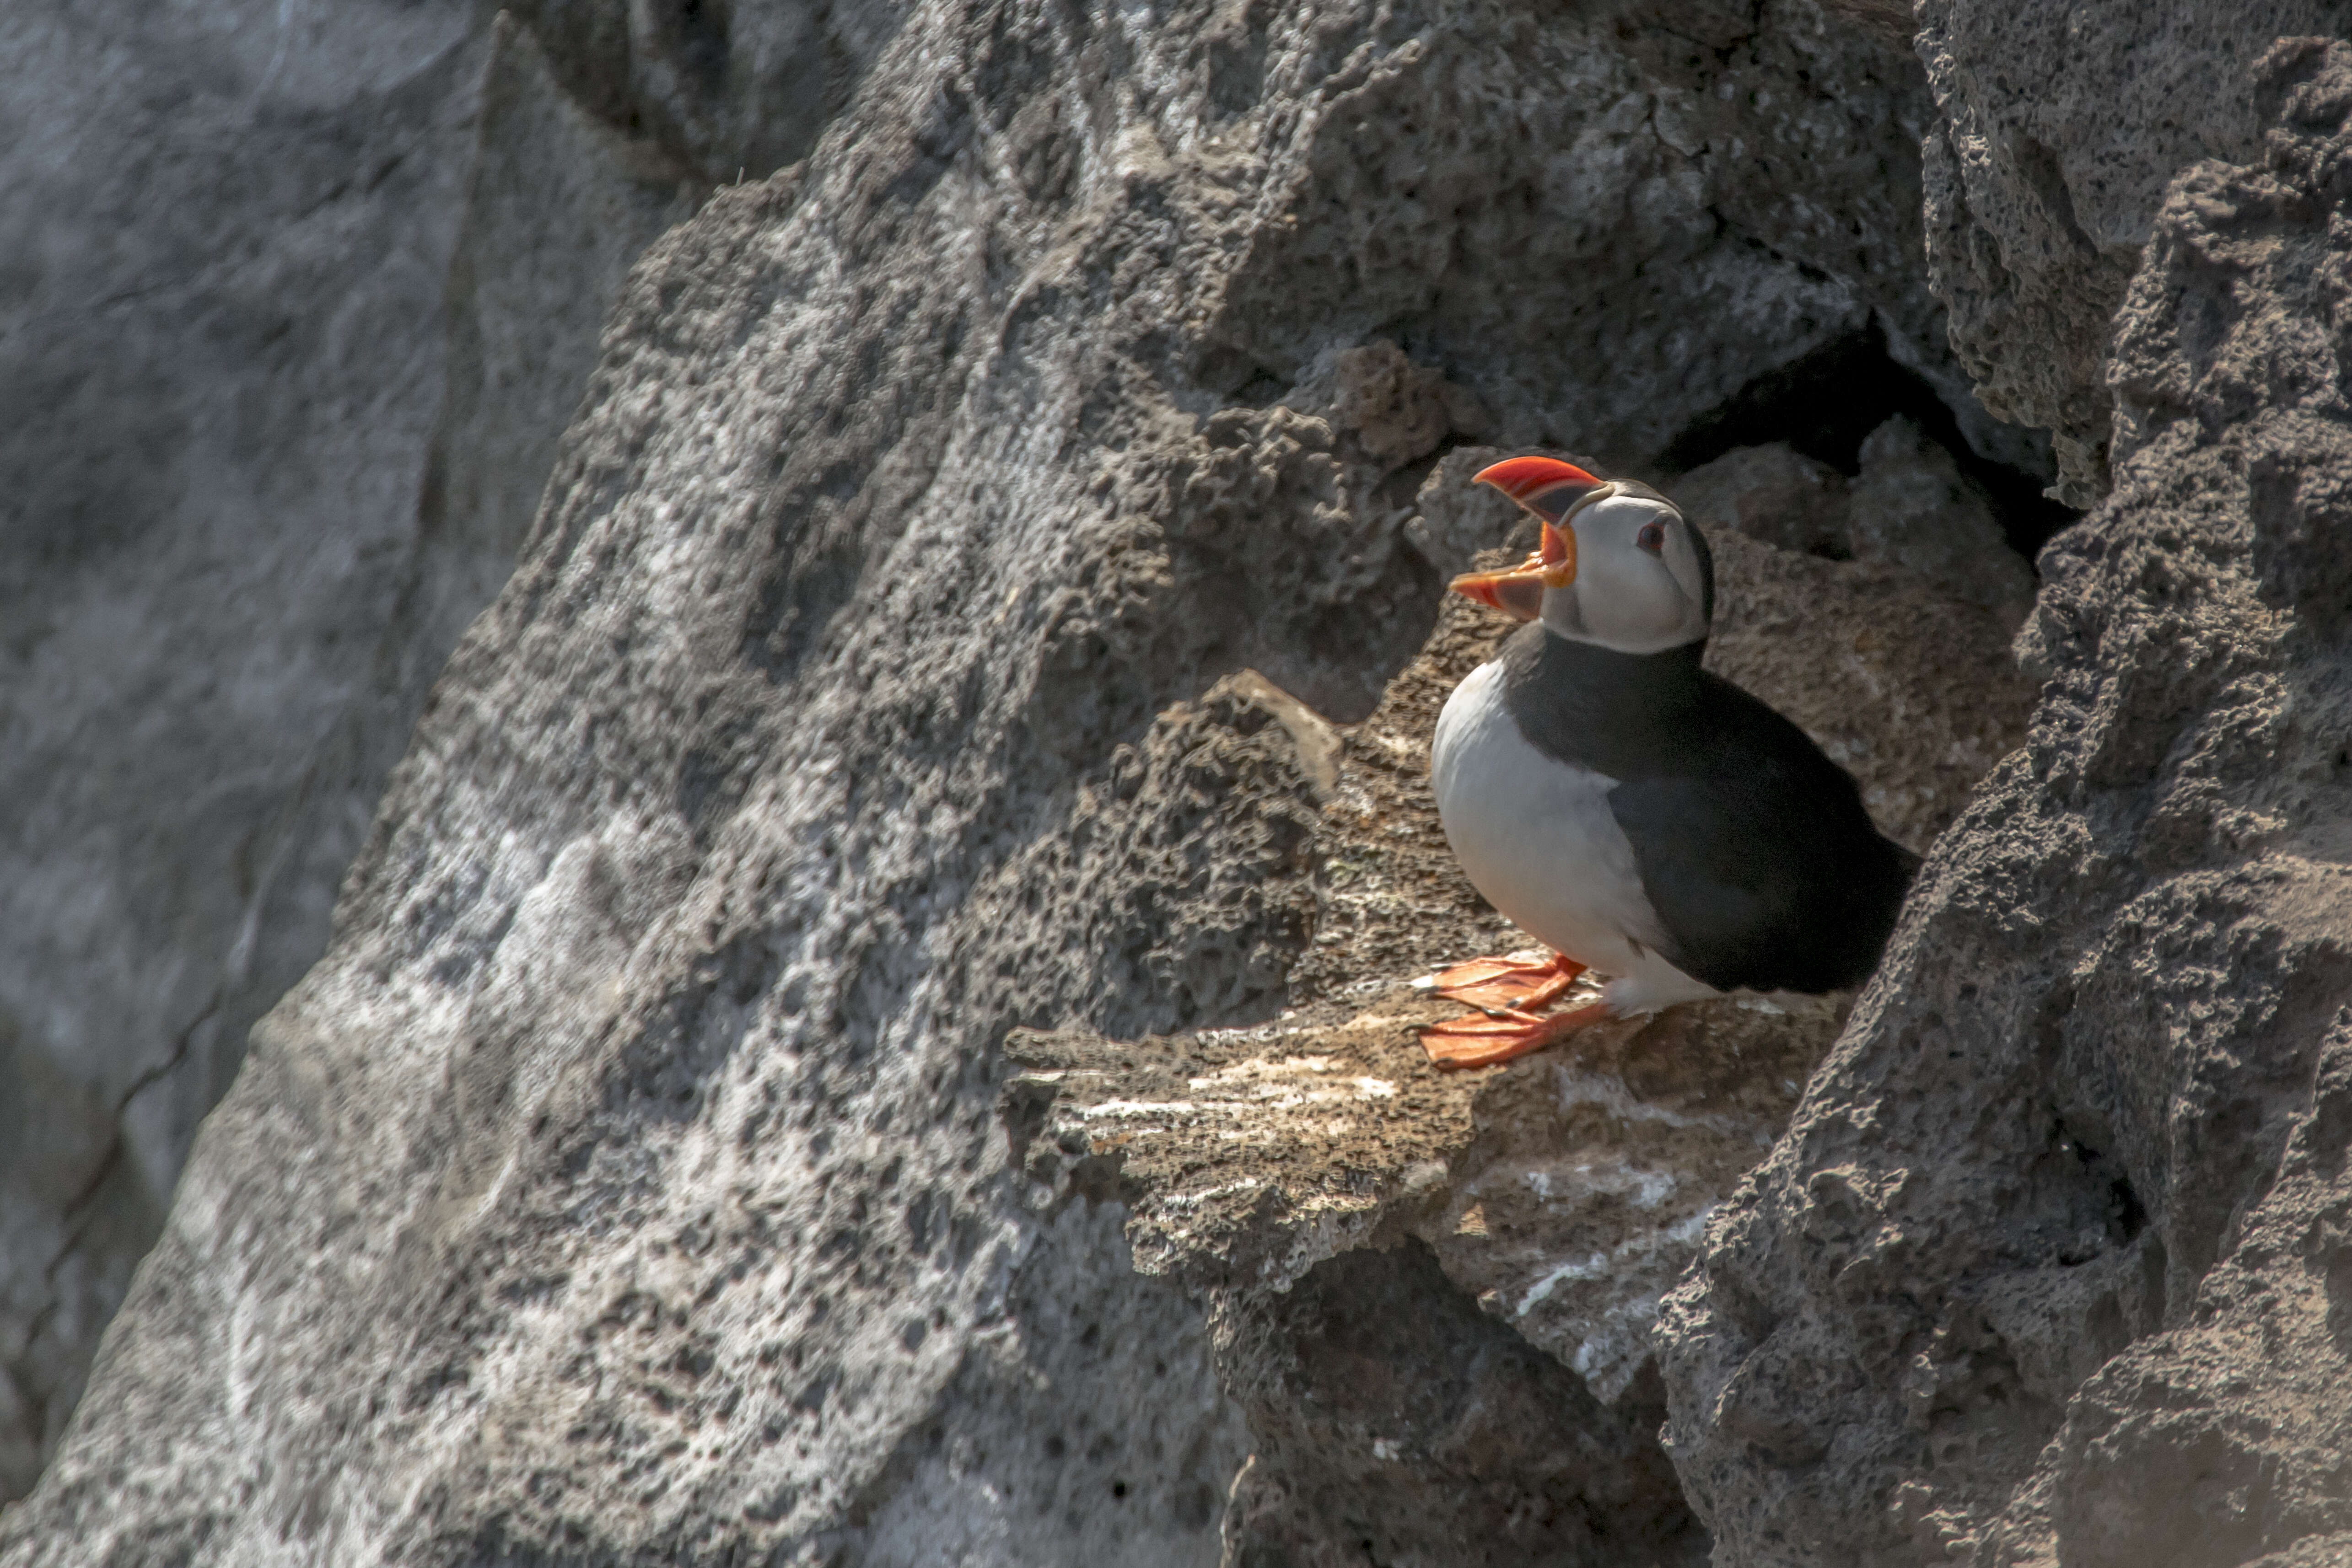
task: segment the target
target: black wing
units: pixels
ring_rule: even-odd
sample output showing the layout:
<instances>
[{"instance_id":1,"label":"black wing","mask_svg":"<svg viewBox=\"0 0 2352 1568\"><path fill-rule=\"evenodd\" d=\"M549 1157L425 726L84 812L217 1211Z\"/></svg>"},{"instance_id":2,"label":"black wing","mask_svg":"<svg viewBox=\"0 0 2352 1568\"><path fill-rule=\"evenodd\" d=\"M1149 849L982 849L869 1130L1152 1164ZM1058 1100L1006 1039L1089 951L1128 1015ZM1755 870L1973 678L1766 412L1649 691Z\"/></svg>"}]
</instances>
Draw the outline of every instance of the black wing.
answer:
<instances>
[{"instance_id":1,"label":"black wing","mask_svg":"<svg viewBox=\"0 0 2352 1568\"><path fill-rule=\"evenodd\" d=\"M1612 814L1631 842L1645 891L1672 943L1665 956L1685 972L1715 988L1820 992L1856 985L1875 967L1917 860L1877 833L1863 809L1854 781L1788 720L1737 687L1709 675L1691 743L1658 770L1622 781L1610 796Z\"/></svg>"}]
</instances>

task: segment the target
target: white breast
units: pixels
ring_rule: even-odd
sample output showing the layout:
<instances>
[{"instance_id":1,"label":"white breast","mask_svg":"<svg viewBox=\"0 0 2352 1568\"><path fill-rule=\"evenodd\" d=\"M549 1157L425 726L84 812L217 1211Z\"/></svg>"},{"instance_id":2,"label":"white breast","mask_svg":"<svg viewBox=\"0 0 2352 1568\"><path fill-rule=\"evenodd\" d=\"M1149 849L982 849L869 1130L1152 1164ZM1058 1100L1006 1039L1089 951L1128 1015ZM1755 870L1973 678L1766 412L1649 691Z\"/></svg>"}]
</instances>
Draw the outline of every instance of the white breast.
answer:
<instances>
[{"instance_id":1,"label":"white breast","mask_svg":"<svg viewBox=\"0 0 2352 1568\"><path fill-rule=\"evenodd\" d=\"M1665 935L1642 885L1633 851L1606 799L1618 781L1541 753L1526 740L1504 703L1503 666L1492 662L1471 674L1451 695L1440 716L1432 750L1432 782L1449 843L1470 880L1497 910L1534 936L1591 968L1629 983L1611 988L1610 999L1623 1010L1638 1010L1716 993L1656 955Z\"/></svg>"}]
</instances>

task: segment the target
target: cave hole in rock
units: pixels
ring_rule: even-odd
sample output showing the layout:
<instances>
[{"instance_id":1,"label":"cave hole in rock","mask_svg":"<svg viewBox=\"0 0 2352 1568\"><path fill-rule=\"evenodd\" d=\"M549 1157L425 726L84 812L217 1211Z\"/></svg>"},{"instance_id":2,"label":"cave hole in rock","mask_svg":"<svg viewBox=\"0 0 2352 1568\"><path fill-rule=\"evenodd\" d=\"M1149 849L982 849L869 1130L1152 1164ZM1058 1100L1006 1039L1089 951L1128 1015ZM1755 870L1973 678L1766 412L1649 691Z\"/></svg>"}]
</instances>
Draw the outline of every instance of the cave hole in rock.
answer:
<instances>
[{"instance_id":1,"label":"cave hole in rock","mask_svg":"<svg viewBox=\"0 0 2352 1568\"><path fill-rule=\"evenodd\" d=\"M1655 466L1671 479L1738 448L1780 442L1852 478L1860 472L1859 452L1864 439L1889 417L1905 416L1951 454L1962 475L1982 487L2009 545L2031 566L2044 543L2080 514L2042 494L2042 478L1983 456L1970 447L1953 412L1926 380L1890 357L1883 331L1874 324L1836 340L1748 383L1722 403L1693 421L1662 453Z\"/></svg>"},{"instance_id":2,"label":"cave hole in rock","mask_svg":"<svg viewBox=\"0 0 2352 1568\"><path fill-rule=\"evenodd\" d=\"M1279 401L1291 386L1291 382L1263 368L1249 374L1226 398L1228 405L1264 409Z\"/></svg>"},{"instance_id":3,"label":"cave hole in rock","mask_svg":"<svg viewBox=\"0 0 2352 1568\"><path fill-rule=\"evenodd\" d=\"M2096 1195L2109 1247L2129 1246L2147 1227L2148 1212L2121 1162L2089 1145L2061 1124L2058 1135L2059 1145L2077 1166L2079 1176ZM2072 1263L2082 1260L2062 1257L2062 1261Z\"/></svg>"}]
</instances>

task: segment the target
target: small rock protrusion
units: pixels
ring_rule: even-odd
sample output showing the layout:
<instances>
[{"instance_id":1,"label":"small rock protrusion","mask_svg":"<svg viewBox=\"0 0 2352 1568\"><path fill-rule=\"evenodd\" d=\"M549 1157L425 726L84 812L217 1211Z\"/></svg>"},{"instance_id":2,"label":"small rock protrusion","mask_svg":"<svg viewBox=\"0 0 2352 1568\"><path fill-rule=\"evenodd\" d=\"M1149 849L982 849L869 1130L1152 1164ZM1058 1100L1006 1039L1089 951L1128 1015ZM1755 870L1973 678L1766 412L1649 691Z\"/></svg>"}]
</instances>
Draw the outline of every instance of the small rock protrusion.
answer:
<instances>
[{"instance_id":1,"label":"small rock protrusion","mask_svg":"<svg viewBox=\"0 0 2352 1568\"><path fill-rule=\"evenodd\" d=\"M1846 559L1853 553L1847 528L1849 498L1847 481L1834 467L1800 454L1785 442L1736 449L1688 472L1670 487L1677 506L1701 524L1727 528L1764 543L1802 554Z\"/></svg>"},{"instance_id":2,"label":"small rock protrusion","mask_svg":"<svg viewBox=\"0 0 2352 1568\"><path fill-rule=\"evenodd\" d=\"M1475 436L1485 433L1490 422L1481 402L1468 389L1453 383L1437 369L1414 364L1395 343L1380 339L1334 356L1335 422L1353 434L1365 453L1382 467L1392 467L1429 455L1451 434Z\"/></svg>"}]
</instances>

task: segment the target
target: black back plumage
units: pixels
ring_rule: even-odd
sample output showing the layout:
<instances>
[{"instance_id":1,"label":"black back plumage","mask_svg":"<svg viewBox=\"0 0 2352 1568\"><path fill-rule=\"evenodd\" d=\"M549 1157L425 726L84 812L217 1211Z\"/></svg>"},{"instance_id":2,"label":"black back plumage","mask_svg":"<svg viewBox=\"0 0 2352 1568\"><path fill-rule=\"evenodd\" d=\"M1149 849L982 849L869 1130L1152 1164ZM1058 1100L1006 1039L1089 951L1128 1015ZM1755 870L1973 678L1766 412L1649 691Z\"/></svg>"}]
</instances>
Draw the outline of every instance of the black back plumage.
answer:
<instances>
[{"instance_id":1,"label":"black back plumage","mask_svg":"<svg viewBox=\"0 0 2352 1568\"><path fill-rule=\"evenodd\" d=\"M1629 654L1555 635L1538 622L1523 627L1505 643L1505 702L1522 733L1538 750L1618 780L1608 803L1632 847L1645 893L1674 945L1664 956L1685 972L1715 988L1820 992L1857 985L1876 967L1918 858L1879 834L1864 810L1854 780L1792 723L1743 690L1701 668L1702 641L1653 654Z\"/></svg>"}]
</instances>

